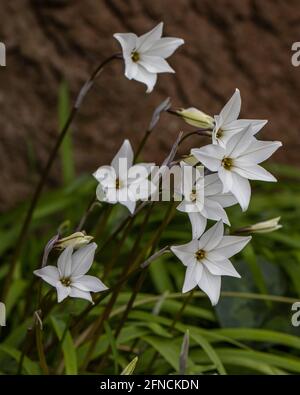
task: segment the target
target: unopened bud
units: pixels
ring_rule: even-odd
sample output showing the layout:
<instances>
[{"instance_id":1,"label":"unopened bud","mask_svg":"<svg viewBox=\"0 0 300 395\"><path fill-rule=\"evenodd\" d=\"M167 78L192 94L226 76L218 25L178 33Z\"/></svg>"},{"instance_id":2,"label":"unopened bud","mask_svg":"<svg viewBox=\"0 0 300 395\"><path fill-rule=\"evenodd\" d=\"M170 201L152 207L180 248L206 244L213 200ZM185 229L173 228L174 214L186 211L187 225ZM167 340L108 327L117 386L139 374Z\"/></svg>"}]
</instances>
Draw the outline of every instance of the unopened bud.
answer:
<instances>
[{"instance_id":1,"label":"unopened bud","mask_svg":"<svg viewBox=\"0 0 300 395\"><path fill-rule=\"evenodd\" d=\"M282 228L282 226L279 222L281 217L277 217L272 219L254 224L247 227L245 227L239 230L239 233L267 233L275 231L281 228Z\"/></svg>"},{"instance_id":2,"label":"unopened bud","mask_svg":"<svg viewBox=\"0 0 300 395\"><path fill-rule=\"evenodd\" d=\"M183 109L176 111L178 115L182 117L185 121L187 123L190 125L200 128L208 129L209 128L213 129L214 125L214 120L212 117L205 113L193 107L190 108L184 109Z\"/></svg>"},{"instance_id":3,"label":"unopened bud","mask_svg":"<svg viewBox=\"0 0 300 395\"><path fill-rule=\"evenodd\" d=\"M88 244L93 238L94 237L86 235L84 232L76 232L71 235L64 238L59 239L55 244L55 248L62 250L70 246L71 246L75 249L76 249Z\"/></svg>"}]
</instances>

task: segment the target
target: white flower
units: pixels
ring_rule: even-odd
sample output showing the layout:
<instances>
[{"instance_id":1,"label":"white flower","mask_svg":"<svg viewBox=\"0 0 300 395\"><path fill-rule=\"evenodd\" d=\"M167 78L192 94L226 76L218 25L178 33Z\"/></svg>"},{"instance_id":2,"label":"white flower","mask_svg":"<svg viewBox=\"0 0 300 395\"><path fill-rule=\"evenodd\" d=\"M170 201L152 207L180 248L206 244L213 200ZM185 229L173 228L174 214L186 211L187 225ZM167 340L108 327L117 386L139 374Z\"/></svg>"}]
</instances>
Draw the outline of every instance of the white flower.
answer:
<instances>
[{"instance_id":1,"label":"white flower","mask_svg":"<svg viewBox=\"0 0 300 395\"><path fill-rule=\"evenodd\" d=\"M256 134L267 122L267 120L256 120L242 119L238 120L239 115L241 107L241 101L240 92L237 88L233 95L225 105L221 111L219 115L214 115L215 122L215 126L212 135L214 144L219 144L224 147L229 139L234 135L239 132L246 127L250 125L252 126L253 134Z\"/></svg>"},{"instance_id":2,"label":"white flower","mask_svg":"<svg viewBox=\"0 0 300 395\"><path fill-rule=\"evenodd\" d=\"M98 200L114 204L118 202L127 207L132 214L135 211L136 201L146 199L157 188L148 179L153 163L142 163L132 166L134 157L132 148L129 141L125 140L123 144L111 163L111 166L102 166L93 174L99 183L96 192Z\"/></svg>"},{"instance_id":3,"label":"white flower","mask_svg":"<svg viewBox=\"0 0 300 395\"><path fill-rule=\"evenodd\" d=\"M211 144L200 148L191 150L192 154L210 170L218 173L219 177L223 184L223 193L231 192L236 198L244 211L247 209L250 201L251 191L249 180L259 180L272 182L276 182L275 177L258 164L271 156L283 143L276 141L271 142L258 140L253 137L253 129L249 126L231 138L226 145L226 148L216 145Z\"/></svg>"},{"instance_id":4,"label":"white flower","mask_svg":"<svg viewBox=\"0 0 300 395\"><path fill-rule=\"evenodd\" d=\"M192 226L193 238L199 238L205 230L207 223L207 219L218 221L221 220L228 225L230 225L230 223L224 207L230 207L238 202L231 192L222 193L223 187L221 182L217 174L212 174L204 177L204 182L203 184L196 181L194 186L192 180L185 180L184 197L181 203L177 206L177 210L188 213ZM184 172L184 178L188 177L189 172Z\"/></svg>"},{"instance_id":5,"label":"white flower","mask_svg":"<svg viewBox=\"0 0 300 395\"><path fill-rule=\"evenodd\" d=\"M198 239L194 239L190 242L183 245L171 247L172 252L178 257L187 268L182 292L188 292L198 285L200 289L207 294L211 301L212 305L216 305L219 299L221 286L221 275L236 277L241 278L235 269L228 258L236 254L244 248L246 244L250 241L251 237L231 236L223 236L224 229L222 221L219 221Z\"/></svg>"},{"instance_id":6,"label":"white flower","mask_svg":"<svg viewBox=\"0 0 300 395\"><path fill-rule=\"evenodd\" d=\"M149 32L139 37L138 37L133 33L117 33L113 35L119 42L122 48L124 61L125 61L125 75L129 80L134 79L147 85L147 94L152 91L157 79L157 73L162 73L166 72L171 73L175 72L169 65L165 59L172 55L175 50L184 43L184 40L178 38L166 37L161 37L162 35L163 23L159 23L156 27Z\"/></svg>"},{"instance_id":7,"label":"white flower","mask_svg":"<svg viewBox=\"0 0 300 395\"><path fill-rule=\"evenodd\" d=\"M106 290L107 288L98 278L89 275L85 275L89 270L93 262L95 251L97 247L96 243L92 243L79 249L73 253L73 247L70 246L65 249L58 258L57 267L53 266L45 266L44 268L34 271L34 274L42 278L46 282L56 288L58 301L59 303L69 296L72 297L85 299L93 303L90 292L100 292Z\"/></svg>"}]
</instances>

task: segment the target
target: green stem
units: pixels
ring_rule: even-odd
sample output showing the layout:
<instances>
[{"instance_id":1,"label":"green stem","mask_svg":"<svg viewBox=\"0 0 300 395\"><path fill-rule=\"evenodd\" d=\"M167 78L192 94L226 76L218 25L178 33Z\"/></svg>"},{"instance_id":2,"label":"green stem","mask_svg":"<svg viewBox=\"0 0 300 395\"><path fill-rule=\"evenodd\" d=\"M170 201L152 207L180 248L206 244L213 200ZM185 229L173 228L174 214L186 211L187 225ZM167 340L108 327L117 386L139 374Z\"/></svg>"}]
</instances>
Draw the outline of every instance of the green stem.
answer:
<instances>
[{"instance_id":1,"label":"green stem","mask_svg":"<svg viewBox=\"0 0 300 395\"><path fill-rule=\"evenodd\" d=\"M40 327L39 323L37 323L35 328L36 340L36 344L38 352L39 359L42 370L45 375L49 375L49 369L47 364L45 355L44 350L42 338L42 330Z\"/></svg>"}]
</instances>

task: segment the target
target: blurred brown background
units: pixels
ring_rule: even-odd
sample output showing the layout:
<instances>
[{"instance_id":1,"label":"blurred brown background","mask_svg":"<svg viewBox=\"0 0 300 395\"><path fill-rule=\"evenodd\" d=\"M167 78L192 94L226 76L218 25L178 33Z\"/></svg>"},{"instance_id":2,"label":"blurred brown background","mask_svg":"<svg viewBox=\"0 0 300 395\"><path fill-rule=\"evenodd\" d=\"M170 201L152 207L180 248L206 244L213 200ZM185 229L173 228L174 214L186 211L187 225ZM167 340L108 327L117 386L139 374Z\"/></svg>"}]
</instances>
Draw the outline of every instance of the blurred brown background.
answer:
<instances>
[{"instance_id":1,"label":"blurred brown background","mask_svg":"<svg viewBox=\"0 0 300 395\"><path fill-rule=\"evenodd\" d=\"M240 88L243 100L242 117L270 119L262 134L265 139L281 139L285 145L274 159L287 163L300 164L299 150L300 140L300 69L291 65L291 44L300 40L300 0L105 0L0 0L0 40L7 46L7 66L0 68L0 137L0 210L4 210L29 196L58 132L57 101L59 83L65 79L69 85L73 99L93 68L106 57L120 50L117 41L112 37L113 33L132 31L141 35L161 21L165 22L164 35L184 38L186 42L170 59L170 63L176 71L176 75L161 74L153 93L146 95L144 85L126 79L123 74L123 62L117 62L106 69L88 95L72 128L76 159L76 172L93 172L99 165L109 162L124 138L128 136L136 147L148 123L153 109L166 97L170 95L174 107L192 105L211 114L217 114L236 87ZM190 129L180 120L166 114L153 135L145 152L145 159L161 161L180 130ZM60 165L58 160L49 179L49 187L60 183Z\"/></svg>"}]
</instances>

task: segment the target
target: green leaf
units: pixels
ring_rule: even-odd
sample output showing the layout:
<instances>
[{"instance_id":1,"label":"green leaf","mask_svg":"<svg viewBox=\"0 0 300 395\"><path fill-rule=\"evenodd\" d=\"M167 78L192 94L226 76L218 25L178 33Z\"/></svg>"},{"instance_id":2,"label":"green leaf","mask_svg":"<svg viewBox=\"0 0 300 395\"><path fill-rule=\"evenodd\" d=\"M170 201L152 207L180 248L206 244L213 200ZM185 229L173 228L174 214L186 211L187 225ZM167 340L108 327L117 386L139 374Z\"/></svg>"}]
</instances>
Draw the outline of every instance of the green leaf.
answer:
<instances>
[{"instance_id":1,"label":"green leaf","mask_svg":"<svg viewBox=\"0 0 300 395\"><path fill-rule=\"evenodd\" d=\"M202 335L198 333L194 330L190 329L190 337L197 343L201 346L208 356L213 363L214 363L217 370L221 375L226 375L226 371L220 358L218 354L210 344Z\"/></svg>"},{"instance_id":2,"label":"green leaf","mask_svg":"<svg viewBox=\"0 0 300 395\"><path fill-rule=\"evenodd\" d=\"M64 322L58 319L53 316L52 315L50 319L52 324L58 338L62 344L62 349L64 357L65 366L66 374L71 375L76 375L78 372L78 368L76 350L73 341L72 337Z\"/></svg>"},{"instance_id":3,"label":"green leaf","mask_svg":"<svg viewBox=\"0 0 300 395\"><path fill-rule=\"evenodd\" d=\"M105 321L104 324L105 331L112 351L113 357L115 374L118 374L118 353L116 345L116 341L114 337L110 327L107 321Z\"/></svg>"},{"instance_id":4,"label":"green leaf","mask_svg":"<svg viewBox=\"0 0 300 395\"><path fill-rule=\"evenodd\" d=\"M135 369L136 365L138 361L138 357L136 356L125 368L122 372L121 375L132 375Z\"/></svg>"},{"instance_id":5,"label":"green leaf","mask_svg":"<svg viewBox=\"0 0 300 395\"><path fill-rule=\"evenodd\" d=\"M23 367L28 374L31 375L35 375L40 374L40 370L38 364L32 361L26 356L25 355L23 362ZM0 353L2 352L11 357L19 364L21 356L21 352L14 348L10 346L4 344L0 344Z\"/></svg>"}]
</instances>

